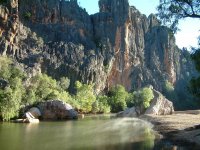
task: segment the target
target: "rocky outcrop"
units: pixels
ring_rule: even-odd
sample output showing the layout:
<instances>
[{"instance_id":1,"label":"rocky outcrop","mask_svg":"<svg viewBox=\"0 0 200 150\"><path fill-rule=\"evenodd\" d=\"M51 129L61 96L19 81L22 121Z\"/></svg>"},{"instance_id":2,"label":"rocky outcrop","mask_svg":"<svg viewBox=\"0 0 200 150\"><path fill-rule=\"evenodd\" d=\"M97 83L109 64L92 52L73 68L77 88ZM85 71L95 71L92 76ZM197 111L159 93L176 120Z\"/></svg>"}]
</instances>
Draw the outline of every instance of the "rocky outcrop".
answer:
<instances>
[{"instance_id":1,"label":"rocky outcrop","mask_svg":"<svg viewBox=\"0 0 200 150\"><path fill-rule=\"evenodd\" d=\"M173 114L174 110L173 103L167 99L159 92L155 90L153 90L154 95L154 99L151 102L150 107L148 107L148 108L145 112L144 114L147 115L147 114L156 115L169 115Z\"/></svg>"},{"instance_id":2,"label":"rocky outcrop","mask_svg":"<svg viewBox=\"0 0 200 150\"><path fill-rule=\"evenodd\" d=\"M29 0L17 2L19 0L8 0L8 2L0 5L0 40L0 53L3 55L12 55L19 63L23 64L25 70L29 72L31 76L38 72L44 72L57 79L66 75L71 80L70 90L73 91L75 81L79 80L85 83L94 83L95 90L96 94L118 84L124 85L127 90L137 89L150 84L157 90L163 92L164 81L169 81L179 93L184 93L186 84L185 80L189 80L193 74L193 66L183 52L177 48L174 37L167 27L161 26L157 18L153 14L148 17L142 14L133 6L129 6L128 0L99 0L100 12L95 14L90 15L78 5L77 0L39 0L33 1ZM188 60L184 64L183 60Z\"/></svg>"},{"instance_id":3,"label":"rocky outcrop","mask_svg":"<svg viewBox=\"0 0 200 150\"><path fill-rule=\"evenodd\" d=\"M157 91L152 88L154 96L154 97L151 101L150 106L145 110L141 110L140 107L136 106L137 107L128 108L124 111L117 113L117 117L137 117L141 115L169 115L173 114L174 110L174 108L173 103L164 97L161 93Z\"/></svg>"},{"instance_id":4,"label":"rocky outcrop","mask_svg":"<svg viewBox=\"0 0 200 150\"><path fill-rule=\"evenodd\" d=\"M55 120L72 119L77 119L78 117L78 113L73 109L71 105L68 104L63 102L64 101L54 100L50 100L45 102L40 103L37 107L38 107L41 113L41 118L44 120Z\"/></svg>"}]
</instances>

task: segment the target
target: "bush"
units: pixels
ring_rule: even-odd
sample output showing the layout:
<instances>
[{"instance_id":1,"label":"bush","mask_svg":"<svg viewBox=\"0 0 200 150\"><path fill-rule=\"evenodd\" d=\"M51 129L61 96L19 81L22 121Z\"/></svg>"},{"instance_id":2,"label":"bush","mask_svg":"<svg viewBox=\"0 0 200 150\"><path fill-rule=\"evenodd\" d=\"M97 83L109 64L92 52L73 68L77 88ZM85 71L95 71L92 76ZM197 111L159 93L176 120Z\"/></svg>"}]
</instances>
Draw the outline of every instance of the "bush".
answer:
<instances>
[{"instance_id":1,"label":"bush","mask_svg":"<svg viewBox=\"0 0 200 150\"><path fill-rule=\"evenodd\" d=\"M95 113L110 113L111 109L109 103L108 105L109 98L108 97L104 95L105 96L98 96L96 101L93 103L92 108L92 112Z\"/></svg>"},{"instance_id":2,"label":"bush","mask_svg":"<svg viewBox=\"0 0 200 150\"><path fill-rule=\"evenodd\" d=\"M82 82L76 81L75 86L75 87L77 91L76 95L75 96L75 101L77 101L78 102L80 111L87 113L92 111L92 105L95 101L96 100L96 96L94 94L93 89L93 85L89 84L90 85L84 84L80 83Z\"/></svg>"},{"instance_id":3,"label":"bush","mask_svg":"<svg viewBox=\"0 0 200 150\"><path fill-rule=\"evenodd\" d=\"M5 120L7 121L14 117L18 115L18 112L20 108L22 99L24 95L25 89L22 83L22 79L23 80L25 76L21 70L12 64L12 60L6 57L0 57L0 78L2 78L7 81L9 85L4 89L0 89L0 113L2 116L3 120Z\"/></svg>"},{"instance_id":4,"label":"bush","mask_svg":"<svg viewBox=\"0 0 200 150\"><path fill-rule=\"evenodd\" d=\"M67 90L68 89L70 84L70 80L66 77L62 77L58 83L59 85L62 89Z\"/></svg>"},{"instance_id":5,"label":"bush","mask_svg":"<svg viewBox=\"0 0 200 150\"><path fill-rule=\"evenodd\" d=\"M151 100L154 98L153 92L151 88L148 88L146 87L142 89L133 93L134 95L134 102L135 106L138 106L142 108L142 107L144 108L148 108L150 105Z\"/></svg>"},{"instance_id":6,"label":"bush","mask_svg":"<svg viewBox=\"0 0 200 150\"><path fill-rule=\"evenodd\" d=\"M167 80L164 82L163 94L167 97L166 98L174 102L176 102L178 100L177 95L172 84Z\"/></svg>"},{"instance_id":7,"label":"bush","mask_svg":"<svg viewBox=\"0 0 200 150\"><path fill-rule=\"evenodd\" d=\"M68 102L71 100L71 96L63 89L65 84L63 83L61 87L61 85L57 83L58 82L45 74L41 74L31 78L30 80L30 84L27 88L26 96L24 98L24 103L28 104L26 105L34 104L34 103L46 100L53 99L60 99L66 101L64 102Z\"/></svg>"},{"instance_id":8,"label":"bush","mask_svg":"<svg viewBox=\"0 0 200 150\"><path fill-rule=\"evenodd\" d=\"M31 18L32 14L29 12L25 12L23 15L26 20L29 20Z\"/></svg>"},{"instance_id":9,"label":"bush","mask_svg":"<svg viewBox=\"0 0 200 150\"><path fill-rule=\"evenodd\" d=\"M111 107L111 112L118 112L124 110L125 110L126 106L127 108L126 101L127 97L128 99L128 93L122 85L118 85L114 87L113 87L109 93L110 93L110 96L109 103Z\"/></svg>"}]
</instances>

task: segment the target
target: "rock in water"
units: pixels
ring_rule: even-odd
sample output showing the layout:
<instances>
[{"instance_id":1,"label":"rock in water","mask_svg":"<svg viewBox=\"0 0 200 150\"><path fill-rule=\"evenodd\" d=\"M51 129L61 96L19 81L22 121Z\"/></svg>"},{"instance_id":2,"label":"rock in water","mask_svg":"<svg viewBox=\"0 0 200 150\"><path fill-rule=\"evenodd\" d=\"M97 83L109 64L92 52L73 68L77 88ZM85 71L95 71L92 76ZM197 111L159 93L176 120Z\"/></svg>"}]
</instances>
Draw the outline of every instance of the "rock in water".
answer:
<instances>
[{"instance_id":1,"label":"rock in water","mask_svg":"<svg viewBox=\"0 0 200 150\"><path fill-rule=\"evenodd\" d=\"M161 115L169 115L173 113L174 111L173 103L167 99L159 92L155 90L153 90L154 95L154 99L151 102L150 107L146 110L145 114Z\"/></svg>"},{"instance_id":2,"label":"rock in water","mask_svg":"<svg viewBox=\"0 0 200 150\"><path fill-rule=\"evenodd\" d=\"M39 110L40 108L41 114L42 119L47 120L55 120L72 119L76 119L78 118L78 114L72 107L72 106L59 100L48 100L50 101L43 102L38 105Z\"/></svg>"},{"instance_id":3,"label":"rock in water","mask_svg":"<svg viewBox=\"0 0 200 150\"><path fill-rule=\"evenodd\" d=\"M31 110L30 108L28 112L26 112L25 116L26 114L26 118L33 118L33 119L37 118L38 119L41 115L41 114L40 110L36 107L32 107Z\"/></svg>"},{"instance_id":4,"label":"rock in water","mask_svg":"<svg viewBox=\"0 0 200 150\"><path fill-rule=\"evenodd\" d=\"M133 108L128 108L124 111L122 111L118 113L117 112L117 117L138 117L140 114L139 108L138 110L136 107L131 107Z\"/></svg>"}]
</instances>

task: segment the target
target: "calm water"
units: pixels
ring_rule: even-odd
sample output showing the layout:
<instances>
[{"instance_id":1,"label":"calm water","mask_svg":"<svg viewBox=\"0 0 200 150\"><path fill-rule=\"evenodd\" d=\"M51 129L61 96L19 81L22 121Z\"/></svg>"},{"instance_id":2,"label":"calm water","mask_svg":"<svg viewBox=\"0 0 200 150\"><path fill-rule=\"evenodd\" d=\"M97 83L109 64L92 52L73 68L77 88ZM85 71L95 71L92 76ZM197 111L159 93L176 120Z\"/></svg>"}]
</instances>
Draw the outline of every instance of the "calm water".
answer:
<instances>
[{"instance_id":1,"label":"calm water","mask_svg":"<svg viewBox=\"0 0 200 150\"><path fill-rule=\"evenodd\" d=\"M109 116L100 116L96 117L87 117L82 120L73 121L57 122L41 122L38 124L26 124L4 123L0 123L0 150L75 150L86 150L130 150L149 150L153 148L154 144L155 136L150 124L146 122L137 119L127 118L113 118Z\"/></svg>"}]
</instances>

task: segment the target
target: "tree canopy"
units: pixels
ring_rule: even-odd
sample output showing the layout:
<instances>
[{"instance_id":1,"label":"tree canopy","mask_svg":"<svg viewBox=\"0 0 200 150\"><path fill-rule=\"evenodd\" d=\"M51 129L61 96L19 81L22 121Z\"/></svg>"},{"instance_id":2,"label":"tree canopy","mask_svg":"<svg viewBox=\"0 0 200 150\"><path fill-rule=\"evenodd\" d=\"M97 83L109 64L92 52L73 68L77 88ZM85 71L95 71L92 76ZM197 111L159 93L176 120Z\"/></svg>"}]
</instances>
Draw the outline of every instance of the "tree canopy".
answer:
<instances>
[{"instance_id":1,"label":"tree canopy","mask_svg":"<svg viewBox=\"0 0 200 150\"><path fill-rule=\"evenodd\" d=\"M161 19L162 23L170 27L173 31L177 31L178 30L177 26L179 22L180 19L188 18L199 18L200 20L200 0L160 0L160 3L158 7L157 6L158 12L158 17Z\"/></svg>"}]
</instances>

